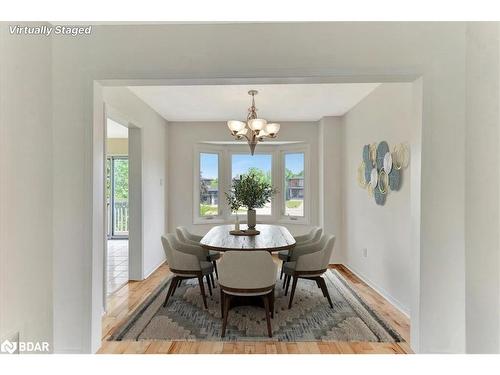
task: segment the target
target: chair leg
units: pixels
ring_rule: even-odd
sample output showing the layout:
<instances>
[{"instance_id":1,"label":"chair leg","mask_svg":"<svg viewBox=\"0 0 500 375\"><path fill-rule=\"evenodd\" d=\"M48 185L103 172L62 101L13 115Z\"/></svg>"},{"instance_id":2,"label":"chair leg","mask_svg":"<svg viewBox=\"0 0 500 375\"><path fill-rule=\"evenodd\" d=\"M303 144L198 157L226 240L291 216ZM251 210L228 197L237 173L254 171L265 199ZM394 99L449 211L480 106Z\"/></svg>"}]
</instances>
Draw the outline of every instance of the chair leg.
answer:
<instances>
[{"instance_id":1,"label":"chair leg","mask_svg":"<svg viewBox=\"0 0 500 375\"><path fill-rule=\"evenodd\" d=\"M274 312L275 296L275 292L274 287L270 294L270 302L271 314L271 318L274 319Z\"/></svg>"},{"instance_id":2,"label":"chair leg","mask_svg":"<svg viewBox=\"0 0 500 375\"><path fill-rule=\"evenodd\" d=\"M217 281L218 279L218 275L217 264L215 260L211 263L213 263L214 269L216 275Z\"/></svg>"},{"instance_id":3,"label":"chair leg","mask_svg":"<svg viewBox=\"0 0 500 375\"><path fill-rule=\"evenodd\" d=\"M288 276L287 274L284 274L283 286L282 286L284 290L286 288L286 284Z\"/></svg>"},{"instance_id":4,"label":"chair leg","mask_svg":"<svg viewBox=\"0 0 500 375\"><path fill-rule=\"evenodd\" d=\"M295 292L298 279L297 275L296 277L295 275L293 278L292 288L290 296L288 308L291 309L292 304Z\"/></svg>"},{"instance_id":5,"label":"chair leg","mask_svg":"<svg viewBox=\"0 0 500 375\"><path fill-rule=\"evenodd\" d=\"M280 276L280 280L281 280L284 274L284 266L283 268L284 262L282 262Z\"/></svg>"},{"instance_id":6,"label":"chair leg","mask_svg":"<svg viewBox=\"0 0 500 375\"><path fill-rule=\"evenodd\" d=\"M223 321L222 328L221 337L225 337L225 333L227 325L228 314L230 301L231 296L225 294L224 297L224 308Z\"/></svg>"},{"instance_id":7,"label":"chair leg","mask_svg":"<svg viewBox=\"0 0 500 375\"><path fill-rule=\"evenodd\" d=\"M322 286L322 290L324 295L327 299L331 308L333 308L333 305L330 297L329 292L327 288L325 280L321 277L319 278L320 282L321 286Z\"/></svg>"},{"instance_id":8,"label":"chair leg","mask_svg":"<svg viewBox=\"0 0 500 375\"><path fill-rule=\"evenodd\" d=\"M174 294L176 290L181 284L182 280L181 278L177 278L177 281L174 283L172 291L170 296L171 298Z\"/></svg>"},{"instance_id":9,"label":"chair leg","mask_svg":"<svg viewBox=\"0 0 500 375\"><path fill-rule=\"evenodd\" d=\"M212 283L212 288L215 289L216 287L214 280L213 273L209 273L211 274L209 275Z\"/></svg>"},{"instance_id":10,"label":"chair leg","mask_svg":"<svg viewBox=\"0 0 500 375\"><path fill-rule=\"evenodd\" d=\"M168 301L170 296L171 296L172 292L175 288L176 283L177 285L177 281L178 281L176 276L174 276L174 277L170 283L169 288L167 293L166 298L163 304L163 307L166 307Z\"/></svg>"},{"instance_id":11,"label":"chair leg","mask_svg":"<svg viewBox=\"0 0 500 375\"><path fill-rule=\"evenodd\" d=\"M292 277L291 275L286 275L286 281L285 294L283 295L287 296L290 283L290 281Z\"/></svg>"},{"instance_id":12,"label":"chair leg","mask_svg":"<svg viewBox=\"0 0 500 375\"><path fill-rule=\"evenodd\" d=\"M262 297L264 304L266 318L268 334L269 337L272 337L272 332L270 316L270 294L266 294L268 295L262 296Z\"/></svg>"},{"instance_id":13,"label":"chair leg","mask_svg":"<svg viewBox=\"0 0 500 375\"><path fill-rule=\"evenodd\" d=\"M209 274L207 274L206 277L206 279L209 291L210 296L212 296L212 293L211 282Z\"/></svg>"},{"instance_id":14,"label":"chair leg","mask_svg":"<svg viewBox=\"0 0 500 375\"><path fill-rule=\"evenodd\" d=\"M326 298L327 297L323 288L321 281L321 277L319 276L317 277L314 278L314 279L317 284L318 288L320 288L324 297Z\"/></svg>"},{"instance_id":15,"label":"chair leg","mask_svg":"<svg viewBox=\"0 0 500 375\"><path fill-rule=\"evenodd\" d=\"M224 318L224 312L225 294L223 292L222 288L220 288L220 304L221 314L221 318Z\"/></svg>"},{"instance_id":16,"label":"chair leg","mask_svg":"<svg viewBox=\"0 0 500 375\"><path fill-rule=\"evenodd\" d=\"M203 299L205 309L208 309L204 286L203 277L201 274L200 276L198 276L199 285L201 294Z\"/></svg>"}]
</instances>

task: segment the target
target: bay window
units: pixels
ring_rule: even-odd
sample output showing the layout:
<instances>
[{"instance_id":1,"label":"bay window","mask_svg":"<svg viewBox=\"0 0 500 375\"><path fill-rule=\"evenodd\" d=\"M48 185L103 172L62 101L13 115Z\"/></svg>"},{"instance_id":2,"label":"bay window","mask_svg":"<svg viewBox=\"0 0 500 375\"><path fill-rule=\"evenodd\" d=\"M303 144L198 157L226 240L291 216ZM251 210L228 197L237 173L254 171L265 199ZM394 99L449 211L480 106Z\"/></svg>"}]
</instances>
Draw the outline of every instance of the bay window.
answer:
<instances>
[{"instance_id":1,"label":"bay window","mask_svg":"<svg viewBox=\"0 0 500 375\"><path fill-rule=\"evenodd\" d=\"M225 193L231 191L233 181L251 173L255 174L259 178L271 183L278 191L271 201L261 208L257 208L257 221L261 223L288 222L307 224L309 220L309 184L308 157L309 149L307 145L300 144L260 145L260 149L252 156L248 151L248 145L199 144L195 149L194 184L194 223L234 223L234 216L227 203ZM242 207L238 211L241 221L246 222L246 208Z\"/></svg>"}]
</instances>

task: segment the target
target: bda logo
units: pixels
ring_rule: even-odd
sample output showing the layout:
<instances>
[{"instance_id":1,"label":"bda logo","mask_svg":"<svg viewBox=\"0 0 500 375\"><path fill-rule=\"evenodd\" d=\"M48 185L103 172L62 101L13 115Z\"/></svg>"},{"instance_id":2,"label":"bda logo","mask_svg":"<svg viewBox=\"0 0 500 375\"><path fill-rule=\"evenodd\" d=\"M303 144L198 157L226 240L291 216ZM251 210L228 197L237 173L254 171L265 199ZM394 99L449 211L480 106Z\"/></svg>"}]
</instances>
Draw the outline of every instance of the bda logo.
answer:
<instances>
[{"instance_id":1,"label":"bda logo","mask_svg":"<svg viewBox=\"0 0 500 375\"><path fill-rule=\"evenodd\" d=\"M0 348L1 352L12 354L17 350L17 344L16 342L12 342L7 339L0 345Z\"/></svg>"}]
</instances>

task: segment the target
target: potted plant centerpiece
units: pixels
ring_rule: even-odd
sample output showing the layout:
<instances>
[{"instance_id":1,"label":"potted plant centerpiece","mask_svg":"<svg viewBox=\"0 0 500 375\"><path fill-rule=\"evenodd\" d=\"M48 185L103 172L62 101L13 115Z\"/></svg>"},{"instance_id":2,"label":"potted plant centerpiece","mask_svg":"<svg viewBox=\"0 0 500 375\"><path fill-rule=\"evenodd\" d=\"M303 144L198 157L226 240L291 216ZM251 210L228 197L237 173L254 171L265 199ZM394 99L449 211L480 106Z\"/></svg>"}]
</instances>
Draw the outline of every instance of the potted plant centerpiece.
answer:
<instances>
[{"instance_id":1,"label":"potted plant centerpiece","mask_svg":"<svg viewBox=\"0 0 500 375\"><path fill-rule=\"evenodd\" d=\"M240 179L234 179L232 185L232 191L228 193L225 193L228 203L232 211L236 211L237 212L240 207L247 207L247 224L249 229L255 229L256 223L256 213L255 209L264 207L266 203L270 202L272 197L277 191L270 183L260 178L255 173L251 172L245 175L242 175Z\"/></svg>"}]
</instances>

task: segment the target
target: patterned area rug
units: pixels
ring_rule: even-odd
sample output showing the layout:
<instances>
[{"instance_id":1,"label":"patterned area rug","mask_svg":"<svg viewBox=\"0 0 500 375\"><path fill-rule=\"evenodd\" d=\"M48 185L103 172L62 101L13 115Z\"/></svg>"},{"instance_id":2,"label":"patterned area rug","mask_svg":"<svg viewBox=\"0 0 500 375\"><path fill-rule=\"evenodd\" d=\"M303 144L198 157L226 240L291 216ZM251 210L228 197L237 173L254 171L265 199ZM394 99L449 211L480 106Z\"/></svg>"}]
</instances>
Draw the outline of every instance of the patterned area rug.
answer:
<instances>
[{"instance_id":1,"label":"patterned area rug","mask_svg":"<svg viewBox=\"0 0 500 375\"><path fill-rule=\"evenodd\" d=\"M324 276L333 304L331 308L314 281L299 279L292 308L288 309L288 296L284 296L281 281L277 281L275 295L275 314L272 320L273 338L267 337L267 329L264 310L256 306L242 306L232 308L229 312L226 338L221 338L220 292L218 285L212 296L207 296L209 310L205 310L196 279L183 281L169 301L167 307L162 307L169 285L170 279L156 289L146 301L136 309L129 319L115 331L109 340L169 340L244 341L349 341L398 342L403 340L399 334L393 329L368 306L336 270L328 270Z\"/></svg>"}]
</instances>

